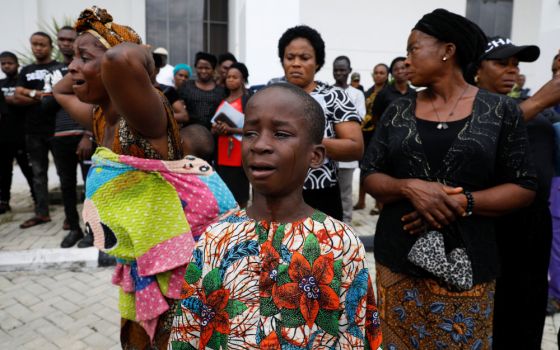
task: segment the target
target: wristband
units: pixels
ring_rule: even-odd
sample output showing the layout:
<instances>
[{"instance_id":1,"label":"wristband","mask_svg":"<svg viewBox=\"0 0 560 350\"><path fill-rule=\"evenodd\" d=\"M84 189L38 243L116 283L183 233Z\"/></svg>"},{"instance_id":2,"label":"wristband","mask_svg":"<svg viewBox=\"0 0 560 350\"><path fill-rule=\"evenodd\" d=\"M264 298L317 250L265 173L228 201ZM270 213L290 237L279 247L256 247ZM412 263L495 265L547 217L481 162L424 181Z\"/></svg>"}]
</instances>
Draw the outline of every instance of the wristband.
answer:
<instances>
[{"instance_id":1,"label":"wristband","mask_svg":"<svg viewBox=\"0 0 560 350\"><path fill-rule=\"evenodd\" d=\"M464 190L463 193L466 197L467 201L467 203L465 211L466 216L470 216L473 214L474 204L474 198L471 192L469 191Z\"/></svg>"}]
</instances>

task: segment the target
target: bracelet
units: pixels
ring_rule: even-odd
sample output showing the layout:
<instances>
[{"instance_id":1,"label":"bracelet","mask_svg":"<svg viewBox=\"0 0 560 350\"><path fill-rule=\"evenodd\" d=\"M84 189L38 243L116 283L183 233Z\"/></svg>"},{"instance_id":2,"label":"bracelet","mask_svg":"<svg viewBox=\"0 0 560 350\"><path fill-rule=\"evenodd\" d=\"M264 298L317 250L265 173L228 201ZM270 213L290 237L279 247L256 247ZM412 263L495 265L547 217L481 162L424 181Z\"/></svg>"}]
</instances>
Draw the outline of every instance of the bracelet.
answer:
<instances>
[{"instance_id":1,"label":"bracelet","mask_svg":"<svg viewBox=\"0 0 560 350\"><path fill-rule=\"evenodd\" d=\"M470 216L473 214L474 204L474 198L471 192L469 191L464 190L463 193L466 197L467 201L467 203L465 211L466 216Z\"/></svg>"}]
</instances>

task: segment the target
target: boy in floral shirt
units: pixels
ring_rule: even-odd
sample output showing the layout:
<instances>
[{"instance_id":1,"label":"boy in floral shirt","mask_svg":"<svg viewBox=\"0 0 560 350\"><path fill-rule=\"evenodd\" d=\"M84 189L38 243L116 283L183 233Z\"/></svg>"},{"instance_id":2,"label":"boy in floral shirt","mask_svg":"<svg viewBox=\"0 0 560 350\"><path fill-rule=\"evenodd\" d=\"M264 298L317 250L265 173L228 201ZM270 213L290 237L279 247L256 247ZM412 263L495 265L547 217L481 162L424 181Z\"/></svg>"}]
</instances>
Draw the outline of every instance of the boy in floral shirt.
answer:
<instances>
[{"instance_id":1,"label":"boy in floral shirt","mask_svg":"<svg viewBox=\"0 0 560 350\"><path fill-rule=\"evenodd\" d=\"M308 169L320 166L325 156L325 149L322 143L325 122L321 106L301 89L288 84L274 84L258 92L247 103L242 145L243 164L254 191L252 204L245 210L241 210L208 227L198 243L186 272L182 300L173 323L169 349L321 349L379 349L382 341L379 319L371 280L366 265L364 247L350 227L307 205L301 196Z\"/></svg>"}]
</instances>

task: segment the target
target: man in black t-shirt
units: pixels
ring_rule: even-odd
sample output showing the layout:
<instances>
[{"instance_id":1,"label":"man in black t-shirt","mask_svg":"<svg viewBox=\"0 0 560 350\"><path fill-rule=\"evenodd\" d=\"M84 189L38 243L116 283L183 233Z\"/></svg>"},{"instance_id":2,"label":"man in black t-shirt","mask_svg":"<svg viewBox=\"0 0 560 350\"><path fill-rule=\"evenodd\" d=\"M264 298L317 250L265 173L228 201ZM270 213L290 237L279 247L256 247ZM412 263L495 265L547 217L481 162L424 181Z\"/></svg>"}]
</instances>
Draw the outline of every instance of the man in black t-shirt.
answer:
<instances>
[{"instance_id":1,"label":"man in black t-shirt","mask_svg":"<svg viewBox=\"0 0 560 350\"><path fill-rule=\"evenodd\" d=\"M44 92L44 79L50 68L60 63L51 59L52 47L52 39L45 32L36 32L30 37L31 46L36 62L25 67L20 72L15 93L15 103L21 106L26 106L26 121L25 125L26 137L26 145L33 172L33 188L36 196L35 215L21 224L19 228L26 228L51 221L49 214L48 199L48 152L51 147L50 143L54 130L54 116L43 109L41 103Z\"/></svg>"},{"instance_id":2,"label":"man in black t-shirt","mask_svg":"<svg viewBox=\"0 0 560 350\"><path fill-rule=\"evenodd\" d=\"M32 181L33 176L26 150L24 139L25 133L24 129L25 117L22 108L14 105L14 100L15 88L18 77L18 69L19 65L16 55L7 51L0 53L0 63L2 71L7 78L0 80L0 189L0 215L11 209L9 203L11 197L10 192L12 180L13 162L15 158L30 187L33 198Z\"/></svg>"},{"instance_id":3,"label":"man in black t-shirt","mask_svg":"<svg viewBox=\"0 0 560 350\"><path fill-rule=\"evenodd\" d=\"M77 209L77 167L80 166L83 180L86 181L86 176L90 166L83 161L91 159L92 148L91 133L87 132L82 126L72 119L68 113L59 105L52 95L52 87L68 73L68 66L72 60L73 54L73 43L76 38L76 32L72 27L66 26L60 29L57 34L57 44L63 56L64 62L49 68L49 73L45 76L44 95L42 99L42 108L48 114L54 114L55 118L54 135L50 142L54 161L60 182L65 214L64 229L69 231L60 244L62 248L68 248L74 246L79 240L78 247L81 248L93 246L93 236L89 235L85 237L80 226L80 219Z\"/></svg>"}]
</instances>

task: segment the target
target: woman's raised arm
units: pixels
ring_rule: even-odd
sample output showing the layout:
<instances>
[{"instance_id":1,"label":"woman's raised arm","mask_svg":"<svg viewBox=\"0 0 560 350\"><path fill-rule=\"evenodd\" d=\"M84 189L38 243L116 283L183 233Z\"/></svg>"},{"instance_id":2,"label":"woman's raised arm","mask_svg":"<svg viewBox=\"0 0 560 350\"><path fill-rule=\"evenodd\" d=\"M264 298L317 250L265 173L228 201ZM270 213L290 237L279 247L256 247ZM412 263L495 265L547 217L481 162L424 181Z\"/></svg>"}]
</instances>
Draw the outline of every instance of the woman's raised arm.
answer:
<instances>
[{"instance_id":1,"label":"woman's raised arm","mask_svg":"<svg viewBox=\"0 0 560 350\"><path fill-rule=\"evenodd\" d=\"M118 113L124 117L131 126L143 136L149 139L157 139L167 134L167 122L166 113L160 95L150 80L150 74L154 69L154 61L146 47L131 43L122 43L108 50L102 59L101 74L104 85L110 96L112 102Z\"/></svg>"}]
</instances>

